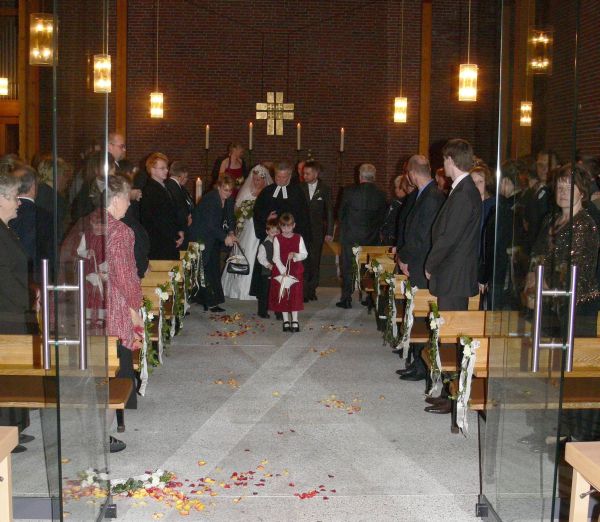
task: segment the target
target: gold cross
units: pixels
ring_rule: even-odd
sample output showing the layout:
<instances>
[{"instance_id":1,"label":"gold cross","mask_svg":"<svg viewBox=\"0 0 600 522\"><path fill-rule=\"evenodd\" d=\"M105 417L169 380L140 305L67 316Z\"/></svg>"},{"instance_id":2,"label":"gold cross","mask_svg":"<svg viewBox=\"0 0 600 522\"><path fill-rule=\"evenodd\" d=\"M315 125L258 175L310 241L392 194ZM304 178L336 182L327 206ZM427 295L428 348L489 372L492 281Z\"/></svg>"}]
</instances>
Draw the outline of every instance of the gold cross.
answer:
<instances>
[{"instance_id":1,"label":"gold cross","mask_svg":"<svg viewBox=\"0 0 600 522\"><path fill-rule=\"evenodd\" d=\"M283 120L293 120L294 116L294 103L283 103L283 92L267 92L267 103L256 103L256 120L267 119L267 135L283 135Z\"/></svg>"}]
</instances>

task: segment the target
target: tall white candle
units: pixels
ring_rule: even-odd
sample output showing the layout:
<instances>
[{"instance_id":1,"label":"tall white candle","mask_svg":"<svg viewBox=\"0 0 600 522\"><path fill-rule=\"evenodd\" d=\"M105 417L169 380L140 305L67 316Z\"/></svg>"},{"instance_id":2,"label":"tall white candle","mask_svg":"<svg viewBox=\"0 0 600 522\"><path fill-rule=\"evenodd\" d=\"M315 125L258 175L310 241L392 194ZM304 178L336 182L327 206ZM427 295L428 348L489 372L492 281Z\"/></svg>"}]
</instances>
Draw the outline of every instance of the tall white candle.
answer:
<instances>
[{"instance_id":1,"label":"tall white candle","mask_svg":"<svg viewBox=\"0 0 600 522\"><path fill-rule=\"evenodd\" d=\"M342 127L340 131L340 152L344 152L344 145L345 131L343 127Z\"/></svg>"},{"instance_id":2,"label":"tall white candle","mask_svg":"<svg viewBox=\"0 0 600 522\"><path fill-rule=\"evenodd\" d=\"M251 152L253 149L253 122L249 122L249 144L248 148Z\"/></svg>"},{"instance_id":3,"label":"tall white candle","mask_svg":"<svg viewBox=\"0 0 600 522\"><path fill-rule=\"evenodd\" d=\"M200 200L202 195L202 181L200 177L197 177L196 182L195 189L196 187L195 194L195 198L197 204Z\"/></svg>"},{"instance_id":4,"label":"tall white candle","mask_svg":"<svg viewBox=\"0 0 600 522\"><path fill-rule=\"evenodd\" d=\"M297 123L297 150L300 151L301 149L301 124L299 123Z\"/></svg>"},{"instance_id":5,"label":"tall white candle","mask_svg":"<svg viewBox=\"0 0 600 522\"><path fill-rule=\"evenodd\" d=\"M209 140L210 127L207 123L205 133L205 149L209 149L210 148L209 145L210 141Z\"/></svg>"}]
</instances>

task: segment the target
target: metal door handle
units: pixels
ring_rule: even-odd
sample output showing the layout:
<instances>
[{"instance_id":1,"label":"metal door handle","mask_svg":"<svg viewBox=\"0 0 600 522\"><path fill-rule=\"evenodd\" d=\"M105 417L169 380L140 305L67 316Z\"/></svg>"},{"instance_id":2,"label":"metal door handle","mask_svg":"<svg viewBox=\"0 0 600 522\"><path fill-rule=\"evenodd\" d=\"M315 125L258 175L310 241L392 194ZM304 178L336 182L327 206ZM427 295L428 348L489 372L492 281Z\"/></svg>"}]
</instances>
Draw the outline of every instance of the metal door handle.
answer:
<instances>
[{"instance_id":1,"label":"metal door handle","mask_svg":"<svg viewBox=\"0 0 600 522\"><path fill-rule=\"evenodd\" d=\"M574 326L576 303L576 295L577 265L572 265L571 270L570 287L568 291L560 290L543 290L543 285L544 265L537 265L536 270L535 303L534 310L533 335L532 372L539 372L539 354L540 348L557 349L564 349L566 346L567 355L565 372L572 372L573 360ZM545 296L562 297L569 297L569 306L567 330L566 344L553 342L545 343L541 343L542 298Z\"/></svg>"},{"instance_id":2,"label":"metal door handle","mask_svg":"<svg viewBox=\"0 0 600 522\"><path fill-rule=\"evenodd\" d=\"M48 285L48 259L42 259L42 289L41 294L42 316L42 354L43 370L51 370L51 345L79 345L79 370L87 370L88 363L87 350L87 334L85 298L85 269L84 260L78 260L78 285ZM49 301L49 295L50 291L78 291L79 322L78 329L79 335L79 339L62 339L50 340Z\"/></svg>"}]
</instances>

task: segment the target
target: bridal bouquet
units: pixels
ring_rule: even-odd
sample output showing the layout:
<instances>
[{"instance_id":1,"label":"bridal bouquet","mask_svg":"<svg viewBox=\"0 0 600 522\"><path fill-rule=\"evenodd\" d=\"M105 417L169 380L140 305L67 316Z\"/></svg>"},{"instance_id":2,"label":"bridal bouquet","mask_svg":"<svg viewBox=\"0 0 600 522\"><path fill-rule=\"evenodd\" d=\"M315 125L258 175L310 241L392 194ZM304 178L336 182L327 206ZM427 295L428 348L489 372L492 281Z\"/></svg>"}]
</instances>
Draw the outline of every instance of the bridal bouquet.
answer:
<instances>
[{"instance_id":1,"label":"bridal bouquet","mask_svg":"<svg viewBox=\"0 0 600 522\"><path fill-rule=\"evenodd\" d=\"M239 235L243 229L246 222L253 217L253 212L255 200L244 200L241 204L235 211L236 222L236 226L237 234Z\"/></svg>"}]
</instances>

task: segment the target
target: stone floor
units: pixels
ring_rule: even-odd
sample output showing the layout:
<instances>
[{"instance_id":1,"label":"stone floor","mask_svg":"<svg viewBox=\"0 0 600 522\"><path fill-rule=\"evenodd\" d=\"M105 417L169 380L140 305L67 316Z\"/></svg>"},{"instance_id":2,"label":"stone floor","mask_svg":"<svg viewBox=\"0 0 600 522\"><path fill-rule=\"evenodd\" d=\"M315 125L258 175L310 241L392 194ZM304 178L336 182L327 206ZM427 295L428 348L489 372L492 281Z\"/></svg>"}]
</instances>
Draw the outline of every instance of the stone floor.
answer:
<instances>
[{"instance_id":1,"label":"stone floor","mask_svg":"<svg viewBox=\"0 0 600 522\"><path fill-rule=\"evenodd\" d=\"M159 468L174 472L183 486L178 489L205 504L203 512L191 511L188 519L224 521L415 521L474 520L478 480L476 418L471 416L472 436L451 435L449 416L424 413L423 382L400 382L394 372L402 363L387 347L383 347L373 319L360 304L349 311L334 307L339 293L333 289L321 289L318 302L310 303L301 315L301 334L283 334L279 321L256 319L254 302L227 302L228 314L239 312L243 316L230 325L216 320L216 316L194 306L164 363L150 378L145 398L140 396L138 410L126 412L126 432L118 435L128 444L126 451L111 456L111 476L122 479ZM176 509L154 499L116 498L119 521L176 520L182 516ZM213 495L191 496L190 491L197 490L200 477L214 479ZM233 484L232 473L255 472L247 487ZM241 331L245 323L248 331L236 337L217 336L217 331ZM76 519L76 501L66 505Z\"/></svg>"}]
</instances>

